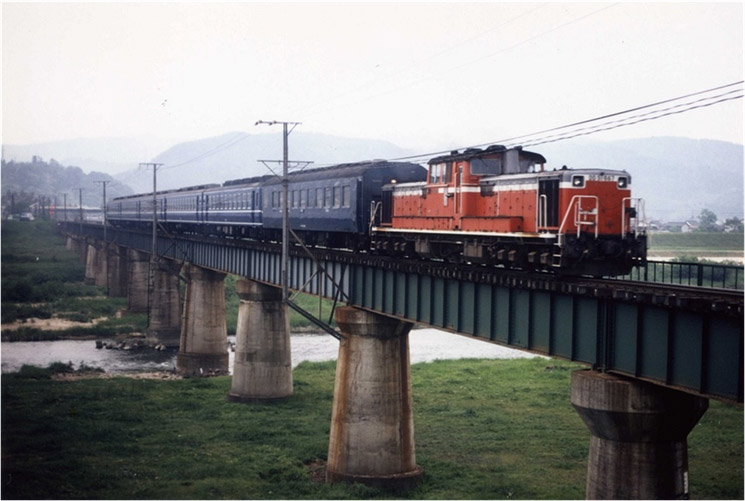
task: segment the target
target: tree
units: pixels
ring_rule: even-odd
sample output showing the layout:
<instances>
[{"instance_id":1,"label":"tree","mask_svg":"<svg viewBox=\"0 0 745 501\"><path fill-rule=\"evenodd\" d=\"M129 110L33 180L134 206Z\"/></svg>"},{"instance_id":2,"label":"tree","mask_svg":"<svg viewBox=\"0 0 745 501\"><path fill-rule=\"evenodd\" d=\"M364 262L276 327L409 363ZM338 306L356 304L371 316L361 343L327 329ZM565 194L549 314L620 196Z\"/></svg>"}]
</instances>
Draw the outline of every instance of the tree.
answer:
<instances>
[{"instance_id":1,"label":"tree","mask_svg":"<svg viewBox=\"0 0 745 501\"><path fill-rule=\"evenodd\" d=\"M743 221L736 217L732 217L734 218L729 218L725 220L724 224L726 232L727 231L738 233L743 233L745 230Z\"/></svg>"},{"instance_id":2,"label":"tree","mask_svg":"<svg viewBox=\"0 0 745 501\"><path fill-rule=\"evenodd\" d=\"M699 216L699 231L704 232L710 232L717 231L716 223L717 217L715 213L708 209L703 209Z\"/></svg>"},{"instance_id":3,"label":"tree","mask_svg":"<svg viewBox=\"0 0 745 501\"><path fill-rule=\"evenodd\" d=\"M36 194L24 191L16 192L18 191L7 190L3 198L4 209L4 213L9 214L16 214L30 211L30 207L38 198Z\"/></svg>"}]
</instances>

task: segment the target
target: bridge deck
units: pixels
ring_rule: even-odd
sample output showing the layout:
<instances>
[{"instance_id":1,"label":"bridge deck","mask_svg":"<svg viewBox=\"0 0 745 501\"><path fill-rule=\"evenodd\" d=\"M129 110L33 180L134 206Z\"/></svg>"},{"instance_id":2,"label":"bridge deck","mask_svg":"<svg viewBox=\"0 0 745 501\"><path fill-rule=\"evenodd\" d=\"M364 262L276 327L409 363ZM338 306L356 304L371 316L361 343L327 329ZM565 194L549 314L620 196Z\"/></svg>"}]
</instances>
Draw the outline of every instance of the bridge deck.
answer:
<instances>
[{"instance_id":1,"label":"bridge deck","mask_svg":"<svg viewBox=\"0 0 745 501\"><path fill-rule=\"evenodd\" d=\"M291 248L289 275L291 288L396 317L528 351L585 363L594 367L721 400L743 402L743 293L739 291L610 280L593 280L514 272L507 270L418 261L406 261L314 248L312 259L299 247ZM158 252L165 257L275 285L280 283L280 245L246 241L181 235L173 238L160 238ZM108 240L119 245L150 251L151 233L109 229ZM103 230L100 225L84 225L84 236L103 240ZM79 233L80 225L63 225L69 234ZM326 274L318 273L321 266Z\"/></svg>"}]
</instances>

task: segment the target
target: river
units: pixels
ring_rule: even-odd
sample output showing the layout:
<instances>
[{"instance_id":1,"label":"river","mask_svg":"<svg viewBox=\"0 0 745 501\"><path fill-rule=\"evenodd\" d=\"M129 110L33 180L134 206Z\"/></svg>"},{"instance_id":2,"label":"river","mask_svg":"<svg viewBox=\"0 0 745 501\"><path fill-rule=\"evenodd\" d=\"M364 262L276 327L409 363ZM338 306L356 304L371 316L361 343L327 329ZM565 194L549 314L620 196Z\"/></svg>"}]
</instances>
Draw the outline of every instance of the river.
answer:
<instances>
[{"instance_id":1,"label":"river","mask_svg":"<svg viewBox=\"0 0 745 501\"><path fill-rule=\"evenodd\" d=\"M40 342L4 342L1 346L0 356L3 373L16 371L24 364L45 367L54 362L71 362L77 368L82 364L103 369L108 373L117 374L174 370L176 363L176 350L162 352L150 349L128 350L97 349L94 340L61 340ZM482 358L496 359L533 357L537 355L430 328L412 330L410 334L410 354L412 363L429 362L438 359ZM291 334L291 344L293 367L304 361L318 362L336 359L338 352L338 341L329 335L321 334ZM232 374L233 353L229 351L230 359L229 366ZM229 341L234 344L235 336L229 336Z\"/></svg>"}]
</instances>

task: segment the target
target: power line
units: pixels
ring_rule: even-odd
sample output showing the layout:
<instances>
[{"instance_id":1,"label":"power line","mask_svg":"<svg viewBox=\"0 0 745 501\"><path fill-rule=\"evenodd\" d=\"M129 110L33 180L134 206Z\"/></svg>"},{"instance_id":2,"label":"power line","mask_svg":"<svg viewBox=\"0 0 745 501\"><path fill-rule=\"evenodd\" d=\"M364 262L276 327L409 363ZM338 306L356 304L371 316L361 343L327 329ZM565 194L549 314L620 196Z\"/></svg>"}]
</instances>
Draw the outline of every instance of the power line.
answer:
<instances>
[{"instance_id":1,"label":"power line","mask_svg":"<svg viewBox=\"0 0 745 501\"><path fill-rule=\"evenodd\" d=\"M221 144L188 160L162 168L165 170L182 166L206 158L231 147L239 143L249 137L248 133L238 132L235 136Z\"/></svg>"},{"instance_id":2,"label":"power line","mask_svg":"<svg viewBox=\"0 0 745 501\"><path fill-rule=\"evenodd\" d=\"M456 149L481 148L496 144L514 144L516 141L557 131L612 118L688 98L743 84L743 80L723 85L644 105L638 106L621 111L579 121L564 125L512 137L499 139L491 142L461 147ZM742 95L727 98L723 98L711 103L693 105L689 102L686 109L666 113L653 117L638 120L634 122L615 126L562 138L569 139L578 135L586 135L593 133L651 120L700 108L706 107L728 101L741 98ZM396 161L424 159L449 153L452 149L399 157L388 159L390 161ZM702 99L698 101L711 99L742 91L740 88L717 95ZM530 140L531 145L543 144L545 136ZM595 128L604 127L609 123L596 125ZM570 130L565 134L576 134L576 130ZM665 110L657 110L646 114L658 113Z\"/></svg>"},{"instance_id":3,"label":"power line","mask_svg":"<svg viewBox=\"0 0 745 501\"><path fill-rule=\"evenodd\" d=\"M735 89L715 96L711 96L661 109L654 110L644 113L623 118L619 120L613 120L589 127L582 128L567 132L543 137L541 140L546 140L565 135L588 131L592 134L596 129L607 130L606 126L616 124L620 126L629 125L624 122L633 121L630 123L638 123L645 120L637 120L643 118L650 117L650 115L661 115L658 117L651 117L650 120L675 113L662 113L685 107L683 111L687 111L706 106L706 104L698 104L708 101L733 94L742 92L742 89ZM720 100L709 104L716 104L720 102L730 100L727 98Z\"/></svg>"},{"instance_id":4,"label":"power line","mask_svg":"<svg viewBox=\"0 0 745 501\"><path fill-rule=\"evenodd\" d=\"M502 140L503 141L509 141L555 131L610 118L633 112L642 110L669 103L683 99L731 87L737 85L741 85L744 81L739 81L728 84L672 98L624 110L585 120L540 131ZM479 147L486 146L494 143L489 143L482 145L477 145L474 147Z\"/></svg>"},{"instance_id":5,"label":"power line","mask_svg":"<svg viewBox=\"0 0 745 501\"><path fill-rule=\"evenodd\" d=\"M652 117L644 118L631 122L595 130L590 132L583 132L568 136L555 139L535 141L525 145L526 146L533 146L577 137L592 134L598 132L610 130L626 126L657 119L672 115L678 114L693 110L710 106L717 104L743 98L742 93L741 95L725 98L712 102L689 107L682 110L673 111Z\"/></svg>"}]
</instances>

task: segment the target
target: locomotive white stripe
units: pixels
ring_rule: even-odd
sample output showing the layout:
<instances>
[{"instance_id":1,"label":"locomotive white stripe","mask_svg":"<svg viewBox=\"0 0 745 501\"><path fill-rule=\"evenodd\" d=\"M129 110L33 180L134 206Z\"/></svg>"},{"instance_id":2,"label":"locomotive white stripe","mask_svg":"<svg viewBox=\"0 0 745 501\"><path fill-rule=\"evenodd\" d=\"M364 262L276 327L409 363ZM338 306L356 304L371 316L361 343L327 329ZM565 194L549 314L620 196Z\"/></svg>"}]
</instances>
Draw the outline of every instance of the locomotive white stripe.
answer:
<instances>
[{"instance_id":1,"label":"locomotive white stripe","mask_svg":"<svg viewBox=\"0 0 745 501\"><path fill-rule=\"evenodd\" d=\"M537 191L539 186L537 182L502 182L492 185L493 193L502 192L525 191ZM440 187L435 189L437 194L476 193L481 193L481 186L464 186L462 187ZM423 188L425 190L425 185L414 187L408 187L394 188L393 196L397 197L412 196L421 196ZM559 189L582 189L586 186L577 187L573 186L571 182L567 181L559 183Z\"/></svg>"},{"instance_id":2,"label":"locomotive white stripe","mask_svg":"<svg viewBox=\"0 0 745 501\"><path fill-rule=\"evenodd\" d=\"M373 227L372 232L399 233L409 233L430 234L434 233L451 235L480 236L514 237L529 238L556 239L557 235L553 233L539 233L517 232L496 232L474 231L440 230L408 229L399 229L379 227Z\"/></svg>"}]
</instances>

